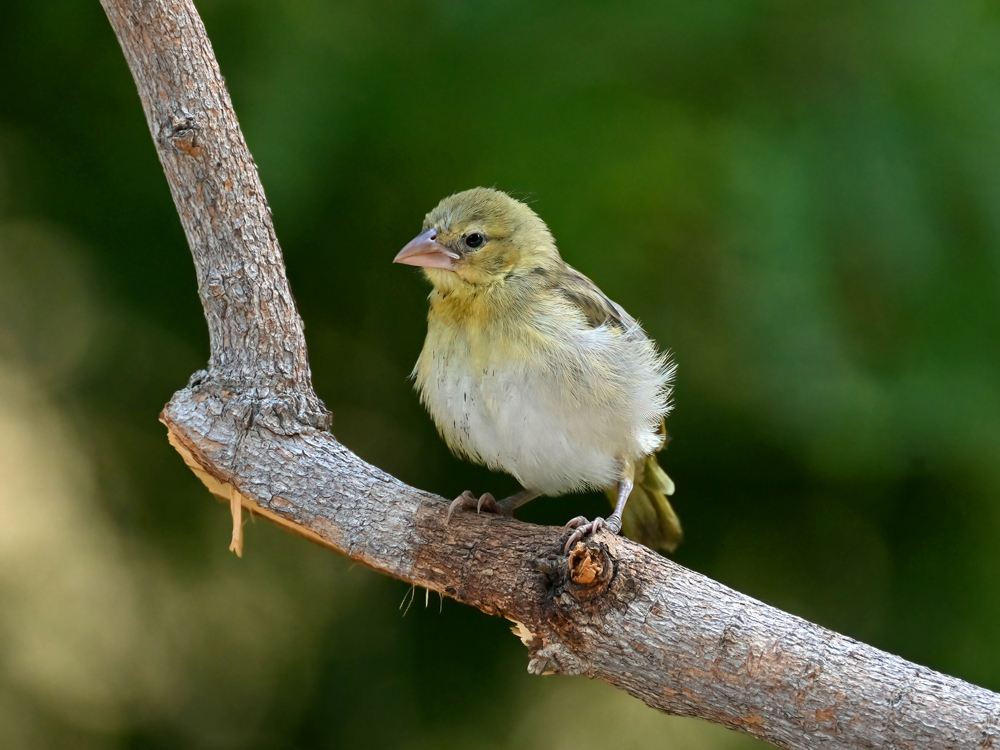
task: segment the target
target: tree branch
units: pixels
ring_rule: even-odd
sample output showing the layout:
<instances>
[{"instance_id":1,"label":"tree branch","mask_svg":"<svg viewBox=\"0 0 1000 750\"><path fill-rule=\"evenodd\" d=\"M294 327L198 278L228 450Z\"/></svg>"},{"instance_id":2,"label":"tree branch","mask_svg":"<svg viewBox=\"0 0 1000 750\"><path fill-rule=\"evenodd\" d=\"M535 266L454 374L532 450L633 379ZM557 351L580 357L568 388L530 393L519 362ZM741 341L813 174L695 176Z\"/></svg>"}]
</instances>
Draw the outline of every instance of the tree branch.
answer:
<instances>
[{"instance_id":1,"label":"tree branch","mask_svg":"<svg viewBox=\"0 0 1000 750\"><path fill-rule=\"evenodd\" d=\"M727 588L624 539L603 534L563 555L563 530L486 515L460 514L445 526L446 500L406 485L359 459L329 433L330 416L312 389L302 325L288 285L268 206L202 23L190 0L101 0L133 73L152 135L192 251L211 342L209 365L175 395L160 414L172 443L213 493L377 570L512 620L530 653L529 672L583 673L625 690L663 712L705 718L787 748L989 748L1000 742L1000 695L916 665L787 614Z\"/></svg>"}]
</instances>

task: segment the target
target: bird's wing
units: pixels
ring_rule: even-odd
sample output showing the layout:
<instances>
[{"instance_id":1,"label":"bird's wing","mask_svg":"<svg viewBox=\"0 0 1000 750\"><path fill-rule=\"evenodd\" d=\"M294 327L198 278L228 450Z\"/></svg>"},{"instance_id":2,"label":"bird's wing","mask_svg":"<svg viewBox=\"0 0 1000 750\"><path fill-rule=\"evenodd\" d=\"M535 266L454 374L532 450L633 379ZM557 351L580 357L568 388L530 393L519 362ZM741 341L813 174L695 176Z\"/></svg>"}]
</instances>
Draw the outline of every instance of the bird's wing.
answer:
<instances>
[{"instance_id":1,"label":"bird's wing","mask_svg":"<svg viewBox=\"0 0 1000 750\"><path fill-rule=\"evenodd\" d=\"M624 334L637 328L636 321L623 309L609 298L586 276L567 265L565 271L557 281L556 289L562 296L582 313L589 327L594 328L605 325L617 328Z\"/></svg>"}]
</instances>

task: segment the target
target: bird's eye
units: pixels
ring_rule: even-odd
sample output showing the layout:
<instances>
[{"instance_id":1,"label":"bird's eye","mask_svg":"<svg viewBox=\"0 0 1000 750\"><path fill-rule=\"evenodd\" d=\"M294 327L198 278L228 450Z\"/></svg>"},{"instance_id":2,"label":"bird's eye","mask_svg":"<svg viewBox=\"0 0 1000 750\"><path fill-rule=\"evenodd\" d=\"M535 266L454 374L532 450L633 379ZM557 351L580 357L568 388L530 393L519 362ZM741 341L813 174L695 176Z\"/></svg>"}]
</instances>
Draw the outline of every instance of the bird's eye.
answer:
<instances>
[{"instance_id":1,"label":"bird's eye","mask_svg":"<svg viewBox=\"0 0 1000 750\"><path fill-rule=\"evenodd\" d=\"M465 237L465 244L470 248L479 248L484 243L485 239L484 235L478 232L474 232Z\"/></svg>"}]
</instances>

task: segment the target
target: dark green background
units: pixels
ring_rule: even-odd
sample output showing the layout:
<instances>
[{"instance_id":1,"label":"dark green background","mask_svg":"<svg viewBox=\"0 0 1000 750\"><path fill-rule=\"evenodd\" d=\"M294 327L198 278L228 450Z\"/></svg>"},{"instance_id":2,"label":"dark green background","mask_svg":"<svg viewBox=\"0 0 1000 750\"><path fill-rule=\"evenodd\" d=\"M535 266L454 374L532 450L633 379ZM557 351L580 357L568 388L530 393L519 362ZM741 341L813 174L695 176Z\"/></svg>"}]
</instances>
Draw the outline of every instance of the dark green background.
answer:
<instances>
[{"instance_id":1,"label":"dark green background","mask_svg":"<svg viewBox=\"0 0 1000 750\"><path fill-rule=\"evenodd\" d=\"M422 343L427 287L416 272L390 262L441 196L477 185L494 185L528 198L554 231L564 256L637 317L679 364L672 443L664 458L688 536L675 559L762 600L932 668L1000 691L1000 7L987 1L825 2L360 2L204 0L199 5L269 199L306 330L317 391L334 413L334 432L349 448L408 483L452 497L465 489L506 493L514 483L451 458L405 380ZM664 717L610 688L578 678L530 678L524 650L501 622L419 591L405 617L398 608L409 587L357 567L263 522L250 525L244 559L228 554L229 519L168 445L156 413L207 359L207 339L188 251L124 59L97 1L4 2L0 41L0 719L3 748L524 748L597 747L750 748L758 743L699 722ZM533 502L520 516L550 524L605 509L598 495Z\"/></svg>"}]
</instances>

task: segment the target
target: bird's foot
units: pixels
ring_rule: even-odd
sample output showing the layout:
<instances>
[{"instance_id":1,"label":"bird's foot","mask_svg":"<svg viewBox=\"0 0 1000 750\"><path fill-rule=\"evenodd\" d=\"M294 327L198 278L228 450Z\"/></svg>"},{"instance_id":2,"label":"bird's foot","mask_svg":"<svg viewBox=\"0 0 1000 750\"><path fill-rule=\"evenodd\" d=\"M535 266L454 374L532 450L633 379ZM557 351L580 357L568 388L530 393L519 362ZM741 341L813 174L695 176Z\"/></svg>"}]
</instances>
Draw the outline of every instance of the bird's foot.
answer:
<instances>
[{"instance_id":1,"label":"bird's foot","mask_svg":"<svg viewBox=\"0 0 1000 750\"><path fill-rule=\"evenodd\" d=\"M461 509L475 509L477 513L485 511L501 515L510 515L510 512L505 513L503 508L498 504L493 496L489 493L485 493L477 499L474 494L467 490L452 502L449 508L446 518L446 526L455 511Z\"/></svg>"},{"instance_id":2,"label":"bird's foot","mask_svg":"<svg viewBox=\"0 0 1000 750\"><path fill-rule=\"evenodd\" d=\"M592 521L588 521L585 517L579 516L570 520L564 528L574 530L564 545L564 553L568 553L576 543L589 534L593 534L606 527L613 534L618 534L621 529L621 518L614 514L606 520L598 516Z\"/></svg>"}]
</instances>

